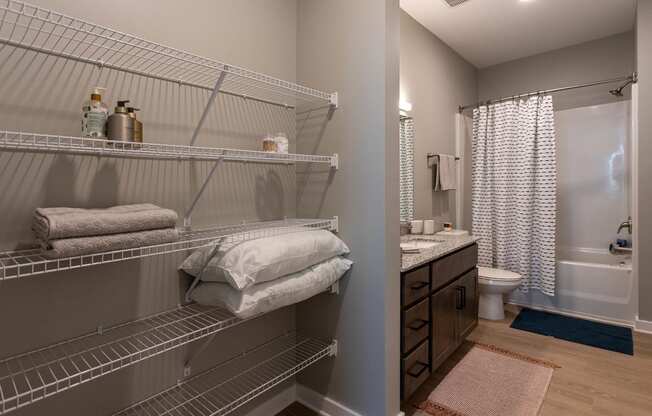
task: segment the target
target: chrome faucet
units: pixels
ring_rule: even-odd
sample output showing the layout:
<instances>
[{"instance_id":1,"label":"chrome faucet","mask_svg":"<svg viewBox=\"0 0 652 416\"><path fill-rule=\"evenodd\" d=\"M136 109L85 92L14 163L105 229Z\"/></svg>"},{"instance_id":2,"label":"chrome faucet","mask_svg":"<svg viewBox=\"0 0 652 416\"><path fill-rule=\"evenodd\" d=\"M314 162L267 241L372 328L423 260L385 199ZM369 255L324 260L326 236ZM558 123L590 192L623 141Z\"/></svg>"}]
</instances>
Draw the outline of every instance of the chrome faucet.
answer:
<instances>
[{"instance_id":1,"label":"chrome faucet","mask_svg":"<svg viewBox=\"0 0 652 416\"><path fill-rule=\"evenodd\" d=\"M619 235L622 230L622 229L627 228L628 233L631 234L632 234L632 219L630 215L628 218L628 219L620 224L618 229L618 233Z\"/></svg>"}]
</instances>

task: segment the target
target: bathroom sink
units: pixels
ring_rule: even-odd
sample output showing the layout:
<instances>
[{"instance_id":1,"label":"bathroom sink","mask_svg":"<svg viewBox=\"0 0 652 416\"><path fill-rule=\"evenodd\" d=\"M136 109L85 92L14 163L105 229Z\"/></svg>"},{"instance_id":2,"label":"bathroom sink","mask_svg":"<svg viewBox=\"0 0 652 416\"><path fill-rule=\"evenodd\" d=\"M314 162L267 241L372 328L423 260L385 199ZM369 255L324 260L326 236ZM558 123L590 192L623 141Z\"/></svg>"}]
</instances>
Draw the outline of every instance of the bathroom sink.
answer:
<instances>
[{"instance_id":1,"label":"bathroom sink","mask_svg":"<svg viewBox=\"0 0 652 416\"><path fill-rule=\"evenodd\" d=\"M429 249L443 243L439 241L423 240L415 240L399 244L403 252L412 253L418 252Z\"/></svg>"}]
</instances>

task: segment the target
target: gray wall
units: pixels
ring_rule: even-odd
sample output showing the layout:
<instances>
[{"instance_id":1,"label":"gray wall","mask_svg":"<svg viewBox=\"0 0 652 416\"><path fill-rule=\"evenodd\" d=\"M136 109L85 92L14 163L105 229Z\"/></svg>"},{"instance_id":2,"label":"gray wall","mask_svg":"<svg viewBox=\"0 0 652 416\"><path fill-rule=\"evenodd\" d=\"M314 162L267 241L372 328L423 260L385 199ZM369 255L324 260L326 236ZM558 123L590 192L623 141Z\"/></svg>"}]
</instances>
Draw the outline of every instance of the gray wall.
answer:
<instances>
[{"instance_id":1,"label":"gray wall","mask_svg":"<svg viewBox=\"0 0 652 416\"><path fill-rule=\"evenodd\" d=\"M652 280L651 276L652 266L652 218L649 213L652 202L652 187L650 183L652 176L652 165L649 160L652 153L652 121L650 114L652 107L652 50L649 43L652 38L652 0L639 0L637 15L637 63L639 75L639 111L638 116L639 132L638 167L639 171L638 182L638 208L639 216L638 223L634 225L638 233L639 251L638 261L639 291L639 318L648 321L652 321Z\"/></svg>"},{"instance_id":2,"label":"gray wall","mask_svg":"<svg viewBox=\"0 0 652 416\"><path fill-rule=\"evenodd\" d=\"M324 366L308 370L299 380L302 384L343 404L366 416L396 415L399 410L399 264L398 139L398 24L398 0L330 0L301 0L299 5L298 58L298 80L316 87L341 92L341 105L326 129L322 130L325 112L316 112L307 118L305 126L298 128L298 149L328 154L336 152L341 156L339 172L331 176L327 170L315 168L299 171L298 215L311 217L338 215L340 219L340 234L352 250L351 258L355 261L352 271L342 282L340 296L314 298L297 306L297 327L304 332L339 340L340 353L337 359Z\"/></svg>"},{"instance_id":3,"label":"gray wall","mask_svg":"<svg viewBox=\"0 0 652 416\"><path fill-rule=\"evenodd\" d=\"M175 269L183 259L181 254L120 263L0 283L0 327L3 335L0 344L0 358L95 330L99 324L105 327L176 307L187 282ZM135 2L120 0L93 3L69 0L33 0L37 4L167 44L294 81L296 74L297 0L198 0L190 2L151 0ZM112 106L117 98L129 97L142 109L146 141L186 144L209 94L205 92L111 71L4 47L0 52L0 125L3 129L72 135L79 135L81 106L92 86L101 85L110 89L104 100ZM0 157L0 231L0 248L11 249L19 242L31 240L30 223L32 210L39 206L66 206L99 207L120 203L151 202L182 212L212 164L169 161L125 160L92 157L1 152ZM195 221L196 226L293 216L296 208L296 168L248 164L229 164L219 171L200 204ZM173 384L180 376L187 349L181 349L53 397L14 413L18 415L106 415ZM199 144L256 148L261 135L269 131L295 131L294 111L274 110L256 104L221 97L200 138ZM196 370L258 344L294 327L294 309L288 308L218 336L199 360Z\"/></svg>"},{"instance_id":4,"label":"gray wall","mask_svg":"<svg viewBox=\"0 0 652 416\"><path fill-rule=\"evenodd\" d=\"M548 89L629 75L634 71L634 35L632 31L621 34L497 65L481 69L478 73L478 94L480 100L484 100L526 92ZM618 100L607 92L610 87L598 86L564 93L554 95L555 110L600 104Z\"/></svg>"},{"instance_id":5,"label":"gray wall","mask_svg":"<svg viewBox=\"0 0 652 416\"><path fill-rule=\"evenodd\" d=\"M427 166L426 154L430 152L455 154L455 135L456 129L455 116L459 105L476 101L477 97L476 78L476 69L429 31L405 12L401 10L401 37L400 76L401 98L413 103L413 110L410 115L414 117L415 135L415 218L422 219L434 218L439 221L455 221L455 192L432 192L431 170Z\"/></svg>"}]
</instances>

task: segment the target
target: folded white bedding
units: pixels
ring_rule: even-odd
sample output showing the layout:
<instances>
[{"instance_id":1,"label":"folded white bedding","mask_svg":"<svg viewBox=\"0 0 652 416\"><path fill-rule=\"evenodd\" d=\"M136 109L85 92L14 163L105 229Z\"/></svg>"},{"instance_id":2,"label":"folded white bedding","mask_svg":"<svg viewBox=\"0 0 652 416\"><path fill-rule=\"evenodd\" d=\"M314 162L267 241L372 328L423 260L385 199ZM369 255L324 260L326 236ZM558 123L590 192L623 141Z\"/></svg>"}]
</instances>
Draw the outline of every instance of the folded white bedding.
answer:
<instances>
[{"instance_id":1,"label":"folded white bedding","mask_svg":"<svg viewBox=\"0 0 652 416\"><path fill-rule=\"evenodd\" d=\"M219 248L215 253L212 246L197 250L185 260L180 269L193 276L197 277L201 274L201 280L207 282L227 282L235 289L242 290L257 284L274 280L286 275L298 272L333 257L349 253L349 249L344 242L331 232L324 230L314 230L308 231L303 230L295 232L245 241L241 243Z\"/></svg>"},{"instance_id":2,"label":"folded white bedding","mask_svg":"<svg viewBox=\"0 0 652 416\"><path fill-rule=\"evenodd\" d=\"M244 319L303 301L324 291L341 278L350 268L353 262L341 257L335 257L297 273L291 274L273 281L255 285L242 291L237 290L224 283L202 282L191 293L190 298L199 304L224 307L238 317Z\"/></svg>"}]
</instances>

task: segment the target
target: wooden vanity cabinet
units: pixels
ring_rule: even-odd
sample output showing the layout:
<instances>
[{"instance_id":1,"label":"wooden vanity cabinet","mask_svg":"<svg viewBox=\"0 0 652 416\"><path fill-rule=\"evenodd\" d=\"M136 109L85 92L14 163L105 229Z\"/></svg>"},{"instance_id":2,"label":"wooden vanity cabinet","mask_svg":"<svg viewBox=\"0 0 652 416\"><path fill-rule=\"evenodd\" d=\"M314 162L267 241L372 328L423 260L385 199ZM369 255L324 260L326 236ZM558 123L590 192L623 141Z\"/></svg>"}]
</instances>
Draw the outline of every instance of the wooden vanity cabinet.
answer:
<instances>
[{"instance_id":1,"label":"wooden vanity cabinet","mask_svg":"<svg viewBox=\"0 0 652 416\"><path fill-rule=\"evenodd\" d=\"M409 398L428 377L434 371L457 349L476 326L478 322L478 296L477 245L473 244L401 275L401 400Z\"/></svg>"}]
</instances>

